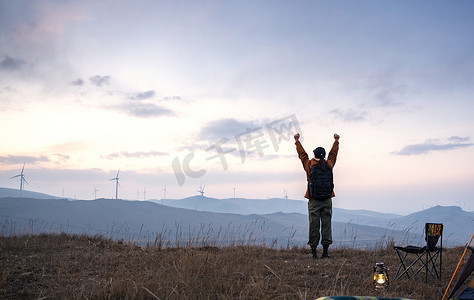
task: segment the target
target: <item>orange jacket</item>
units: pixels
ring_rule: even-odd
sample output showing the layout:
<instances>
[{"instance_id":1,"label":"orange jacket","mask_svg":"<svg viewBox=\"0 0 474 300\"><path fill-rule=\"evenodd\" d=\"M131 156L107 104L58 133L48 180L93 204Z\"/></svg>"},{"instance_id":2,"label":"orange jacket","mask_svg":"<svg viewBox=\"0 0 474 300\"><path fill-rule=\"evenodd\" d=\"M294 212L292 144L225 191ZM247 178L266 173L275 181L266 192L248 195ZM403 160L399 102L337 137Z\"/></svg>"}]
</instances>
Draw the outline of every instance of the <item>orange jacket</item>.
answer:
<instances>
[{"instance_id":1,"label":"orange jacket","mask_svg":"<svg viewBox=\"0 0 474 300\"><path fill-rule=\"evenodd\" d=\"M310 182L310 174L312 166L318 164L318 162L315 158L309 159L308 155L303 147L299 141L295 142L297 152L306 173L307 181ZM333 168L336 162L339 146L339 141L335 140L331 149L328 155L327 162L330 167ZM306 189L305 198L309 198L308 189ZM333 190L332 197L335 197L335 194Z\"/></svg>"}]
</instances>

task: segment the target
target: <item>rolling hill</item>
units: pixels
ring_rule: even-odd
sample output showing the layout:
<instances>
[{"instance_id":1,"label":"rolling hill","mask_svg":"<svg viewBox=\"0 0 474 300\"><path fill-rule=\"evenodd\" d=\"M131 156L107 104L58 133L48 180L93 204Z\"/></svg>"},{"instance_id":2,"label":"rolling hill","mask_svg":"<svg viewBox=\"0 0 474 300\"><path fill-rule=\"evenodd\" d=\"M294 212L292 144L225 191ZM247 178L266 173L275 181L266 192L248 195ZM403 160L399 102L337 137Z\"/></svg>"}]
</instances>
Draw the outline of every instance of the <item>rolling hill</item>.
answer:
<instances>
[{"instance_id":1,"label":"rolling hill","mask_svg":"<svg viewBox=\"0 0 474 300\"><path fill-rule=\"evenodd\" d=\"M308 226L307 207L306 201L286 199L219 199L197 196L176 200L131 201L104 199L71 201L33 192L23 191L23 198L18 198L19 190L0 188L0 214L1 234L6 235L21 233L58 232L97 234L116 239L133 240L140 243L152 241L158 237L181 242L186 241L206 240L218 243L241 242L246 239L258 243L285 245L301 245L306 243ZM462 245L471 237L474 226L474 213L464 211L458 207L447 207L437 206L405 216L362 210L333 209L333 238L336 244L359 247L387 243L393 239L397 244L423 244L423 227L425 222L437 222L445 224L444 245Z\"/></svg>"},{"instance_id":2,"label":"rolling hill","mask_svg":"<svg viewBox=\"0 0 474 300\"><path fill-rule=\"evenodd\" d=\"M296 200L276 198L266 199L247 199L239 198L219 199L202 196L193 196L188 198L173 200L174 199L150 200L150 201L172 207L214 212L223 213L230 213L246 215L249 214L270 214L279 212L290 213L297 213L307 215L307 201ZM395 218L401 217L400 215L383 213L365 210L350 210L338 208L333 208L333 220L338 222L349 223L349 222L357 224L383 227L388 225L389 221Z\"/></svg>"},{"instance_id":3,"label":"rolling hill","mask_svg":"<svg viewBox=\"0 0 474 300\"><path fill-rule=\"evenodd\" d=\"M434 223L443 223L444 225L443 244L445 240L448 245L452 244L459 245L467 243L474 232L474 213L465 211L456 206L438 206L440 205L408 215L396 218L392 220L393 228L396 230L404 230L408 232L423 232L425 223L429 222Z\"/></svg>"},{"instance_id":4,"label":"rolling hill","mask_svg":"<svg viewBox=\"0 0 474 300\"><path fill-rule=\"evenodd\" d=\"M465 211L456 206L436 206L406 216L365 210L350 210L338 208L333 208L333 216L334 228L338 227L338 223L343 224L345 232L357 230L366 226L365 231L372 232L368 237L374 234L372 227L383 228L385 232L395 236L402 232L419 236L424 236L423 230L425 222L444 223L444 238L443 242L447 245L461 245L467 242L473 233L474 223L474 213ZM155 202L174 207L215 212L230 212L240 214L258 213L263 214L274 214L280 212L307 215L307 202L303 201L287 199L269 199L265 200L257 199L218 199L201 196L195 196L178 200L152 200ZM408 239L412 244L423 244L423 239L416 241Z\"/></svg>"},{"instance_id":5,"label":"rolling hill","mask_svg":"<svg viewBox=\"0 0 474 300\"><path fill-rule=\"evenodd\" d=\"M59 199L59 197L57 197L46 194L35 192L24 190L23 190L21 194L21 197L25 198L46 199ZM0 198L5 197L20 197L20 191L17 189L5 188L1 188L0 186Z\"/></svg>"},{"instance_id":6,"label":"rolling hill","mask_svg":"<svg viewBox=\"0 0 474 300\"><path fill-rule=\"evenodd\" d=\"M91 235L99 234L110 238L129 240L142 244L154 242L157 238L169 241L173 244L195 242L204 242L216 244L264 244L280 247L306 244L307 232L308 221L306 215L295 213L278 213L258 215L256 214L246 215L217 213L170 207L147 201L128 201L107 199L71 201L63 199L8 198L0 198L0 218L2 235L50 232L85 233ZM384 228L371 226L333 222L333 236L336 244L356 247L369 246L386 242L392 237L398 240L420 238L415 234L407 235L401 232L388 231Z\"/></svg>"}]
</instances>

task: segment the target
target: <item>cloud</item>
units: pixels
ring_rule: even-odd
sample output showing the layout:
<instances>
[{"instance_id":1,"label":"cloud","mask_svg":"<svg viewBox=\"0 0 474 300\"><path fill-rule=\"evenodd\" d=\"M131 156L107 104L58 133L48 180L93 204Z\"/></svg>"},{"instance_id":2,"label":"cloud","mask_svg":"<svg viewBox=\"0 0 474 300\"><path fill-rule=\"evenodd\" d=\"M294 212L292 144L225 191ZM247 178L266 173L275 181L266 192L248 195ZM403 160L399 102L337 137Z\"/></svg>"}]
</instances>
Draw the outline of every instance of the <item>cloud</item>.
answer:
<instances>
[{"instance_id":1,"label":"cloud","mask_svg":"<svg viewBox=\"0 0 474 300\"><path fill-rule=\"evenodd\" d=\"M106 76L96 75L94 76L89 78L92 83L97 86L109 85L111 77L110 76Z\"/></svg>"},{"instance_id":2,"label":"cloud","mask_svg":"<svg viewBox=\"0 0 474 300\"><path fill-rule=\"evenodd\" d=\"M400 85L386 87L374 95L375 105L379 107L391 108L403 105L404 104L397 99L399 99L406 95L408 90L408 86L404 84L398 84Z\"/></svg>"},{"instance_id":3,"label":"cloud","mask_svg":"<svg viewBox=\"0 0 474 300\"><path fill-rule=\"evenodd\" d=\"M139 93L136 93L136 94L129 97L129 99L134 100L144 100L152 98L155 96L155 92L154 90L150 90L148 91L143 92Z\"/></svg>"},{"instance_id":4,"label":"cloud","mask_svg":"<svg viewBox=\"0 0 474 300\"><path fill-rule=\"evenodd\" d=\"M39 162L48 162L51 160L46 156L42 155L37 157L35 156L20 156L9 155L5 156L0 156L0 164L6 165L23 164L35 164Z\"/></svg>"},{"instance_id":5,"label":"cloud","mask_svg":"<svg viewBox=\"0 0 474 300\"><path fill-rule=\"evenodd\" d=\"M162 100L166 101L181 100L181 97L179 96L165 96L167 97L163 97Z\"/></svg>"},{"instance_id":6,"label":"cloud","mask_svg":"<svg viewBox=\"0 0 474 300\"><path fill-rule=\"evenodd\" d=\"M329 112L337 119L340 119L347 123L366 121L367 119L367 115L368 115L367 111L356 111L352 109L342 110L338 109L334 109Z\"/></svg>"},{"instance_id":7,"label":"cloud","mask_svg":"<svg viewBox=\"0 0 474 300\"><path fill-rule=\"evenodd\" d=\"M402 99L410 92L409 86L405 84L396 84L389 82L379 82L373 84L370 88L370 92L374 93L371 101L365 105L367 105L384 108L391 108L401 106L405 103L399 100Z\"/></svg>"},{"instance_id":8,"label":"cloud","mask_svg":"<svg viewBox=\"0 0 474 300\"><path fill-rule=\"evenodd\" d=\"M412 155L419 155L428 153L434 151L446 151L453 150L461 148L466 148L474 145L473 143L459 143L463 141L467 141L471 138L467 137L463 138L452 136L447 140L455 142L453 143L441 143L437 140L426 140L424 143L408 145L404 147L399 151L392 152L392 154L405 156Z\"/></svg>"},{"instance_id":9,"label":"cloud","mask_svg":"<svg viewBox=\"0 0 474 300\"><path fill-rule=\"evenodd\" d=\"M247 129L253 129L263 126L251 121L244 122L231 118L226 118L209 122L202 128L199 134L199 137L204 140L210 140L216 142L223 138L230 138L243 133L247 131Z\"/></svg>"},{"instance_id":10,"label":"cloud","mask_svg":"<svg viewBox=\"0 0 474 300\"><path fill-rule=\"evenodd\" d=\"M454 136L450 136L452 137L448 138L448 141L455 142L466 142L470 140L470 137L464 137Z\"/></svg>"},{"instance_id":11,"label":"cloud","mask_svg":"<svg viewBox=\"0 0 474 300\"><path fill-rule=\"evenodd\" d=\"M150 157L165 156L170 155L167 153L158 151L140 152L142 151L136 152L131 152L123 151L119 153L112 153L102 157L110 160L113 159L120 157L133 158Z\"/></svg>"},{"instance_id":12,"label":"cloud","mask_svg":"<svg viewBox=\"0 0 474 300\"><path fill-rule=\"evenodd\" d=\"M53 156L57 158L59 161L63 162L70 159L70 156L62 154L53 154ZM57 163L59 163L58 161Z\"/></svg>"},{"instance_id":13,"label":"cloud","mask_svg":"<svg viewBox=\"0 0 474 300\"><path fill-rule=\"evenodd\" d=\"M12 71L20 69L25 63L25 61L20 59L17 59L7 56L0 61L0 70L3 70Z\"/></svg>"},{"instance_id":14,"label":"cloud","mask_svg":"<svg viewBox=\"0 0 474 300\"><path fill-rule=\"evenodd\" d=\"M77 187L78 183L86 182L88 183L96 181L97 182L104 182L108 180L113 172L117 171L112 171L108 173L100 169L72 169L50 168L36 168L28 169L25 166L25 172L29 179L30 183L34 182L38 184L48 184L54 182L55 187L60 183L68 182L72 182L75 187ZM8 174L12 174L12 171L8 171ZM2 172L0 170L0 175Z\"/></svg>"},{"instance_id":15,"label":"cloud","mask_svg":"<svg viewBox=\"0 0 474 300\"><path fill-rule=\"evenodd\" d=\"M141 103L134 102L128 103L123 105L119 107L119 110L128 114L135 117L144 118L150 118L163 116L168 115L173 115L174 113L170 109L163 107L150 103Z\"/></svg>"},{"instance_id":16,"label":"cloud","mask_svg":"<svg viewBox=\"0 0 474 300\"><path fill-rule=\"evenodd\" d=\"M70 83L73 85L77 86L81 86L85 83L84 82L83 80L79 78L79 79L76 80Z\"/></svg>"},{"instance_id":17,"label":"cloud","mask_svg":"<svg viewBox=\"0 0 474 300\"><path fill-rule=\"evenodd\" d=\"M31 2L26 5L21 5L22 15L16 18L21 20L19 26L15 26L14 33L18 41L25 47L37 47L31 50L38 50L38 48L47 44L51 41L51 37L61 36L65 34L71 25L87 18L87 14L84 9L88 6L81 2L75 3L67 1L61 1L55 2L41 1L36 3Z\"/></svg>"},{"instance_id":18,"label":"cloud","mask_svg":"<svg viewBox=\"0 0 474 300\"><path fill-rule=\"evenodd\" d=\"M60 153L77 152L82 150L89 145L89 142L78 140L80 141L75 141L62 143L53 145L48 147L47 150L53 152ZM55 154L58 155L62 155L60 154Z\"/></svg>"}]
</instances>

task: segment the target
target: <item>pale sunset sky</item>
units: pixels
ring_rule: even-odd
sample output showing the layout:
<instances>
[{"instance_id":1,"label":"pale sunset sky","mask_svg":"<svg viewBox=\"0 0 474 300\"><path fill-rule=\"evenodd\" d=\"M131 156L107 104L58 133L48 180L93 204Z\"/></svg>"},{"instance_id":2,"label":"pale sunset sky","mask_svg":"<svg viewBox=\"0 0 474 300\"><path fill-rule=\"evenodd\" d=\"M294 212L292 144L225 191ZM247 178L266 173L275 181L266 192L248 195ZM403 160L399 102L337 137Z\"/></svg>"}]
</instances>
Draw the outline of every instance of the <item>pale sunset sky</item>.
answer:
<instances>
[{"instance_id":1,"label":"pale sunset sky","mask_svg":"<svg viewBox=\"0 0 474 300\"><path fill-rule=\"evenodd\" d=\"M304 200L306 178L295 149L293 135L300 131L303 145L311 157L316 146L331 147L334 133L340 134L340 148L335 169L335 207L407 214L436 205L455 205L474 211L474 1L114 1L70 1L0 0L0 187L19 188L19 178L10 179L24 170L26 190L74 199L115 198L114 178L119 170L119 198L133 200L170 198L176 199L197 195L199 186L205 186L205 196L221 198L256 198L283 198Z\"/></svg>"}]
</instances>

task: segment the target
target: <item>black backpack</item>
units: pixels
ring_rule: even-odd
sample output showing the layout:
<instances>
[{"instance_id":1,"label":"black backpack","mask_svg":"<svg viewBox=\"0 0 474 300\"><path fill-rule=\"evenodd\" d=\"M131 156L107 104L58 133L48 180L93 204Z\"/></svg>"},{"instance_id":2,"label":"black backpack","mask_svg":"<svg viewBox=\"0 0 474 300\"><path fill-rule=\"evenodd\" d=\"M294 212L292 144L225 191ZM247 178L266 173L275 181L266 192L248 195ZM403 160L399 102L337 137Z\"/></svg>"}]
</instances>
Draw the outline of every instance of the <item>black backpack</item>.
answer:
<instances>
[{"instance_id":1,"label":"black backpack","mask_svg":"<svg viewBox=\"0 0 474 300\"><path fill-rule=\"evenodd\" d=\"M334 189L333 176L332 168L328 165L324 171L319 168L317 164L311 167L310 176L310 180L308 184L309 199L311 200L314 199L322 201L328 199L332 197L333 189Z\"/></svg>"}]
</instances>

